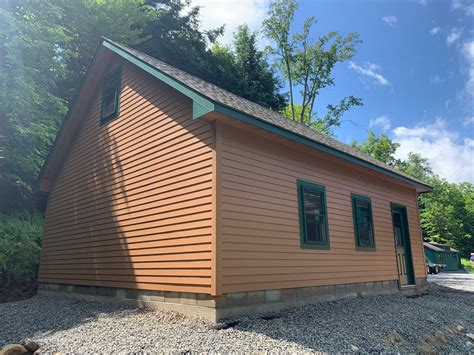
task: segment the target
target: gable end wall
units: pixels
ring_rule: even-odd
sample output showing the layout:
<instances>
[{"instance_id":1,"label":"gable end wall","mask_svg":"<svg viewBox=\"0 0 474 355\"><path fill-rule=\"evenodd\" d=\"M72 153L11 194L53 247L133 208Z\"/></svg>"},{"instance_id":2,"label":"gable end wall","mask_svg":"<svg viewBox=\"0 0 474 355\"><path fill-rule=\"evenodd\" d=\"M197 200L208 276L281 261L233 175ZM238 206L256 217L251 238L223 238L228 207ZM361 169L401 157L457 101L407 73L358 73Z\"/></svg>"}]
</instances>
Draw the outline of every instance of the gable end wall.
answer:
<instances>
[{"instance_id":1,"label":"gable end wall","mask_svg":"<svg viewBox=\"0 0 474 355\"><path fill-rule=\"evenodd\" d=\"M211 293L213 259L212 244L214 131L212 124L203 120L192 121L192 101L133 66L115 59L107 68L114 70L119 64L123 65L120 107L120 116L103 126L100 125L101 88L96 88L95 98L84 116L65 160L49 196L39 278L42 283L67 284L153 290Z\"/></svg>"}]
</instances>

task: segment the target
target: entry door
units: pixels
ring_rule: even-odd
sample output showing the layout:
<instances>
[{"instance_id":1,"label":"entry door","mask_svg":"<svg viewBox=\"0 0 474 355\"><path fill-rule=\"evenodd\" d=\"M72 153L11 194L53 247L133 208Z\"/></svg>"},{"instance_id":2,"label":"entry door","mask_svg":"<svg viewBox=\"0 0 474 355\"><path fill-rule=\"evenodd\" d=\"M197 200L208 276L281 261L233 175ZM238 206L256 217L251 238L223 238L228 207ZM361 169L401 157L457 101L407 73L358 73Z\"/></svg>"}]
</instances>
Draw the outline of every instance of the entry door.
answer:
<instances>
[{"instance_id":1,"label":"entry door","mask_svg":"<svg viewBox=\"0 0 474 355\"><path fill-rule=\"evenodd\" d=\"M410 242L408 231L408 227L407 216L405 207L397 206L392 205L392 219L396 250L400 286L414 284L414 278Z\"/></svg>"}]
</instances>

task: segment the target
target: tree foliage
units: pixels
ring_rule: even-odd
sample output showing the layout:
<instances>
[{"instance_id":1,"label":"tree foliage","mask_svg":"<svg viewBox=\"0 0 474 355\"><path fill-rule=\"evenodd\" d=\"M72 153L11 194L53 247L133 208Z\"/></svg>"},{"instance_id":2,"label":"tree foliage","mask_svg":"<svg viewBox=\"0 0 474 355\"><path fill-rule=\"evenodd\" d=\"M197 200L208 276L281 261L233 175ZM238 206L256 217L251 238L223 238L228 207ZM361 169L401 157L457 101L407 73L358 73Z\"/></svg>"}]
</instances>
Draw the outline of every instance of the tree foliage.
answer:
<instances>
[{"instance_id":1,"label":"tree foliage","mask_svg":"<svg viewBox=\"0 0 474 355\"><path fill-rule=\"evenodd\" d=\"M238 30L232 50L221 46L216 41L224 27L208 31L199 30L200 16L198 7L192 7L187 0L126 0L120 1L88 0L4 0L0 6L0 210L7 211L31 206L33 188L48 151L70 104L76 94L89 63L102 37L106 37L138 49L242 96L278 111L286 106L286 97L280 93L280 83L267 63L263 52L257 49L255 35L244 26Z\"/></svg>"},{"instance_id":2,"label":"tree foliage","mask_svg":"<svg viewBox=\"0 0 474 355\"><path fill-rule=\"evenodd\" d=\"M468 257L474 249L474 185L470 183L461 183L459 184L451 183L434 175L426 180L434 188L432 193L420 196L420 209L421 225L426 234L426 240L435 242L446 243L460 250L464 257Z\"/></svg>"},{"instance_id":3,"label":"tree foliage","mask_svg":"<svg viewBox=\"0 0 474 355\"><path fill-rule=\"evenodd\" d=\"M280 111L286 104L286 96L280 93L281 86L273 71L267 64L264 53L257 49L256 34L250 32L249 28L245 25L240 26L234 36L233 48L228 48L218 43L217 39L223 32L224 26L211 30L203 32L199 29L200 20L199 7L190 7L189 3L178 0L168 0L163 2L149 1L147 3L158 9L155 20L147 23L144 31L149 37L138 48L142 51L236 94L272 109Z\"/></svg>"},{"instance_id":4,"label":"tree foliage","mask_svg":"<svg viewBox=\"0 0 474 355\"><path fill-rule=\"evenodd\" d=\"M274 56L276 65L287 80L290 99L289 108L284 111L285 115L294 121L299 122L326 133L331 133L331 128L341 125L341 118L351 107L363 105L361 99L351 96L345 98L335 105L326 105L327 112L322 117L315 112L315 103L322 89L336 85L333 73L336 64L352 58L356 52L356 46L361 42L357 33L349 33L346 37L335 31L327 33L314 41L311 38L311 31L316 22L315 17L309 17L304 21L302 33L291 33L291 28L298 5L295 0L276 0L271 3L267 18L263 24L263 29L266 36L273 42L273 46L268 47L269 52ZM296 109L295 90L299 91L301 102Z\"/></svg>"},{"instance_id":5,"label":"tree foliage","mask_svg":"<svg viewBox=\"0 0 474 355\"><path fill-rule=\"evenodd\" d=\"M287 100L286 95L280 93L281 86L279 80L275 77L275 73L269 68L266 58L263 52L257 49L256 33L251 33L247 25L241 25L238 29L234 37L234 42L235 62L240 83L244 83L245 87L241 90L243 96L250 100L278 111L282 110L287 105Z\"/></svg>"},{"instance_id":6,"label":"tree foliage","mask_svg":"<svg viewBox=\"0 0 474 355\"><path fill-rule=\"evenodd\" d=\"M427 182L431 178L435 175L427 159L422 157L420 154L409 152L406 160L396 160L396 165L399 169L412 176L419 180ZM392 154L396 153L394 150ZM399 144L395 143L391 143L394 144Z\"/></svg>"},{"instance_id":7,"label":"tree foliage","mask_svg":"<svg viewBox=\"0 0 474 355\"><path fill-rule=\"evenodd\" d=\"M34 7L16 6L8 2L1 5L0 10L0 146L2 153L0 160L0 200L2 209L20 208L30 198L37 175L66 110L66 102L56 94L59 90L58 82L65 78L67 72L64 64L58 58L61 46L67 41L67 36L62 26L50 26L60 20L61 12L48 2L34 2Z\"/></svg>"},{"instance_id":8,"label":"tree foliage","mask_svg":"<svg viewBox=\"0 0 474 355\"><path fill-rule=\"evenodd\" d=\"M352 142L352 146L357 149L387 164L391 165L395 165L400 162L393 156L400 145L398 143L391 141L389 137L383 134L377 137L372 129L369 132L367 140L359 144L355 141Z\"/></svg>"},{"instance_id":9,"label":"tree foliage","mask_svg":"<svg viewBox=\"0 0 474 355\"><path fill-rule=\"evenodd\" d=\"M7 215L0 213L0 289L4 289L12 287L22 288L26 289L35 284L40 258L40 251L43 228L43 219L41 215L37 213L19 212Z\"/></svg>"}]
</instances>

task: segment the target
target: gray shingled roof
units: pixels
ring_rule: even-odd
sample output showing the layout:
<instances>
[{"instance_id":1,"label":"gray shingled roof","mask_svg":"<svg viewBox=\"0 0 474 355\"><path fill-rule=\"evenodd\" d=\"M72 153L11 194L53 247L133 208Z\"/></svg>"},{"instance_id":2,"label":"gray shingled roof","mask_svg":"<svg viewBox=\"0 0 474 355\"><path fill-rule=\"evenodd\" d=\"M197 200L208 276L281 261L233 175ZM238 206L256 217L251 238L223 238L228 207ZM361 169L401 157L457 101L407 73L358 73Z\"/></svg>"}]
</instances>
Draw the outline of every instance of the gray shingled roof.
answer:
<instances>
[{"instance_id":1,"label":"gray shingled roof","mask_svg":"<svg viewBox=\"0 0 474 355\"><path fill-rule=\"evenodd\" d=\"M459 254L459 250L457 250L453 248L446 244L437 243L431 242L433 243L427 243L443 251L446 250L442 248L449 248L449 251L454 252L458 252Z\"/></svg>"},{"instance_id":2,"label":"gray shingled roof","mask_svg":"<svg viewBox=\"0 0 474 355\"><path fill-rule=\"evenodd\" d=\"M431 244L427 242L423 242L424 247L425 247L434 251L438 252L440 251L444 251L443 249Z\"/></svg>"},{"instance_id":3,"label":"gray shingled roof","mask_svg":"<svg viewBox=\"0 0 474 355\"><path fill-rule=\"evenodd\" d=\"M341 142L331 137L315 131L312 129L290 120L278 113L228 91L157 59L143 53L107 39L107 41L140 60L144 62L203 96L214 102L284 129L285 130L299 135L318 143L347 154L399 175L419 184L429 187L428 185L397 169L365 154L352 147Z\"/></svg>"}]
</instances>

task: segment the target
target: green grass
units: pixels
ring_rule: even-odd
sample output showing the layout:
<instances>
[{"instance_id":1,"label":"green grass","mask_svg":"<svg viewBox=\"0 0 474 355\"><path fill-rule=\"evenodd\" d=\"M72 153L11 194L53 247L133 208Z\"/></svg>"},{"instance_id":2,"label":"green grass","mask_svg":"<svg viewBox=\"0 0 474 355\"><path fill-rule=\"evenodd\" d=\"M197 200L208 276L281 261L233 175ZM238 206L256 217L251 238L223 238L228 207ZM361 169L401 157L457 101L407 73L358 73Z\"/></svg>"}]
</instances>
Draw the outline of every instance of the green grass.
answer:
<instances>
[{"instance_id":1,"label":"green grass","mask_svg":"<svg viewBox=\"0 0 474 355\"><path fill-rule=\"evenodd\" d=\"M471 264L471 261L465 258L461 258L461 263L465 270L469 273L474 273L474 266L472 262Z\"/></svg>"}]
</instances>

